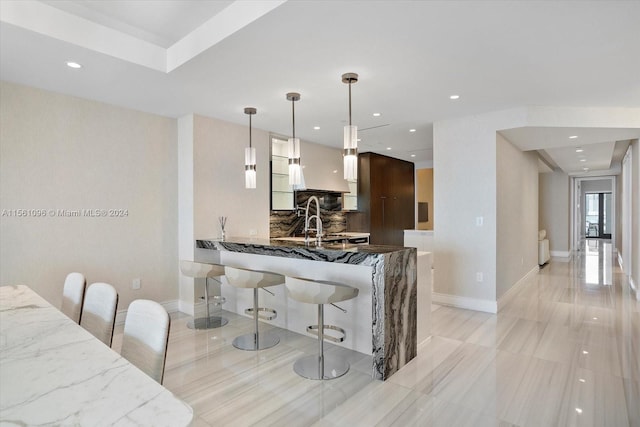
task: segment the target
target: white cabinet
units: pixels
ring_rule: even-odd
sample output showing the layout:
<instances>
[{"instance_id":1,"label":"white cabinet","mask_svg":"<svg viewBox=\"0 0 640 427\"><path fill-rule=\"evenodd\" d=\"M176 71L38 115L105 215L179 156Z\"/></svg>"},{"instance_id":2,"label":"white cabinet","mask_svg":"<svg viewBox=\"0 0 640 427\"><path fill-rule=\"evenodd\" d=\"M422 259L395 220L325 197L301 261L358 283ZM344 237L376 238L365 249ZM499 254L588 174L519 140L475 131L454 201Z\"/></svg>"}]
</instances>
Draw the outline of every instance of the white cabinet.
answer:
<instances>
[{"instance_id":1,"label":"white cabinet","mask_svg":"<svg viewBox=\"0 0 640 427\"><path fill-rule=\"evenodd\" d=\"M289 185L288 164L288 156L287 141L273 136L271 139L271 210L294 210L294 192L292 186Z\"/></svg>"},{"instance_id":2,"label":"white cabinet","mask_svg":"<svg viewBox=\"0 0 640 427\"><path fill-rule=\"evenodd\" d=\"M418 251L433 252L433 230L417 230L414 229L410 230L404 230L404 247L414 247L418 249Z\"/></svg>"}]
</instances>

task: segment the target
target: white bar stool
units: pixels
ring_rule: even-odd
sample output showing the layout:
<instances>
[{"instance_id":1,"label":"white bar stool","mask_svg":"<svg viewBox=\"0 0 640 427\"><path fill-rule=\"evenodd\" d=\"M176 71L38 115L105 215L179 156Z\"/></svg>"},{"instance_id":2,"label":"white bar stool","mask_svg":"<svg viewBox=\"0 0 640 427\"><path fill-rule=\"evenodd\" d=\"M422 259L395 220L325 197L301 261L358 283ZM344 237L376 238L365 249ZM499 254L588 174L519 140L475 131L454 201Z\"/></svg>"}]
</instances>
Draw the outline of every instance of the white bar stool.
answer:
<instances>
[{"instance_id":1,"label":"white bar stool","mask_svg":"<svg viewBox=\"0 0 640 427\"><path fill-rule=\"evenodd\" d=\"M224 267L220 265L195 262L183 260L180 263L180 269L182 274L188 277L201 278L205 279L204 295L206 310L206 317L200 318L195 318L187 323L188 328L197 330L206 329L218 328L227 324L228 320L222 316L210 316L209 306L210 300L208 290L208 282L209 278L213 278L224 275ZM221 306L225 301L224 297L216 295L212 297L214 305Z\"/></svg>"},{"instance_id":2,"label":"white bar stool","mask_svg":"<svg viewBox=\"0 0 640 427\"><path fill-rule=\"evenodd\" d=\"M277 317L277 312L272 309L259 307L258 300L258 289L283 284L285 280L284 276L275 273L237 268L225 266L224 270L227 281L230 285L239 288L252 288L254 292L254 301L253 308L245 310L245 313L253 315L254 321L254 332L236 337L233 342L233 346L239 349L250 351L255 351L270 348L278 344L280 339L277 335L265 332L259 333L259 318L266 320L271 320Z\"/></svg>"},{"instance_id":3,"label":"white bar stool","mask_svg":"<svg viewBox=\"0 0 640 427\"><path fill-rule=\"evenodd\" d=\"M318 305L318 325L307 326L307 332L312 333L318 336L318 354L299 358L294 365L294 371L299 375L305 378L317 380L325 380L337 378L347 373L350 367L349 363L342 359L329 355L324 354L324 339L336 342L342 342L346 336L344 329L331 325L324 325L324 304L331 304L355 298L360 291L356 288L338 283L326 281L319 281L290 277L286 277L286 286L289 297L299 302ZM337 337L325 334L326 329L338 332ZM346 313L344 309L338 308Z\"/></svg>"}]
</instances>

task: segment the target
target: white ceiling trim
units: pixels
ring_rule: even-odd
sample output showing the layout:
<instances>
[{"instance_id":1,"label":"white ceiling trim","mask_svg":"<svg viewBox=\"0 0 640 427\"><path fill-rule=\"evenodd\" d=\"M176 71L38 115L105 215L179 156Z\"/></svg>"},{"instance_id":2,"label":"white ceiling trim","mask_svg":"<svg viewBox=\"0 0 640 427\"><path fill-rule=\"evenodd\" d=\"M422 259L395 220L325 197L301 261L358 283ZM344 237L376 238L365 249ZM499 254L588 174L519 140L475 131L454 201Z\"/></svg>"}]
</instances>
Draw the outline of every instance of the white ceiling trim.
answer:
<instances>
[{"instance_id":1,"label":"white ceiling trim","mask_svg":"<svg viewBox=\"0 0 640 427\"><path fill-rule=\"evenodd\" d=\"M170 72L178 67L221 41L287 1L288 0L258 0L252 1L251 0L236 1L179 41L167 49L167 72Z\"/></svg>"},{"instance_id":2,"label":"white ceiling trim","mask_svg":"<svg viewBox=\"0 0 640 427\"><path fill-rule=\"evenodd\" d=\"M0 20L7 23L129 62L166 73L170 72L287 1L288 0L248 0L236 1L167 49L130 35L34 0L0 1Z\"/></svg>"},{"instance_id":3,"label":"white ceiling trim","mask_svg":"<svg viewBox=\"0 0 640 427\"><path fill-rule=\"evenodd\" d=\"M77 16L60 10L46 4L31 0L23 1L0 1L0 19L4 22L79 46L155 70L166 72L166 50L160 47L148 42Z\"/></svg>"}]
</instances>

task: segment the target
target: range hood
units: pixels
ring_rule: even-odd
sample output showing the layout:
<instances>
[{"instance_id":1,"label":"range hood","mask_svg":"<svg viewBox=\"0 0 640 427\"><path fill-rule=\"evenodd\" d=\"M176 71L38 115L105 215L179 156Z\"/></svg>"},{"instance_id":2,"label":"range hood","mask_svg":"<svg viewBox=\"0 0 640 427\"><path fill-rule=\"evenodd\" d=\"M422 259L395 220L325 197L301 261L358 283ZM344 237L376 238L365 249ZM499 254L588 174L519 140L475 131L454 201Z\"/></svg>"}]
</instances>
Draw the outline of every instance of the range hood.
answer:
<instances>
[{"instance_id":1,"label":"range hood","mask_svg":"<svg viewBox=\"0 0 640 427\"><path fill-rule=\"evenodd\" d=\"M342 151L338 149L317 144L303 142L301 149L301 162L303 170L305 190L313 190L337 193L350 193L348 182L344 179Z\"/></svg>"}]
</instances>

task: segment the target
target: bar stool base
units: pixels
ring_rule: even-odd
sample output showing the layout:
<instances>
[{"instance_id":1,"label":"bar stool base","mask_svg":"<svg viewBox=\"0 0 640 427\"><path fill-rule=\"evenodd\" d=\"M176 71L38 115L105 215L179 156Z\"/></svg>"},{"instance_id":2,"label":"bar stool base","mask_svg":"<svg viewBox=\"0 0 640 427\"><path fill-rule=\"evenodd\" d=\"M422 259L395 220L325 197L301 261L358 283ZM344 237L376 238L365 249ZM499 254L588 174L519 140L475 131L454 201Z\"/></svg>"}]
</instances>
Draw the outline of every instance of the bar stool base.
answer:
<instances>
[{"instance_id":1,"label":"bar stool base","mask_svg":"<svg viewBox=\"0 0 640 427\"><path fill-rule=\"evenodd\" d=\"M337 378L342 376L348 372L350 367L349 363L339 358L324 354L324 377L321 378L320 370L321 364L320 357L317 355L312 355L299 358L294 364L294 370L298 375L308 379L317 380L328 380Z\"/></svg>"},{"instance_id":2,"label":"bar stool base","mask_svg":"<svg viewBox=\"0 0 640 427\"><path fill-rule=\"evenodd\" d=\"M259 333L259 341L260 342L256 343L256 333L251 333L236 337L233 341L233 346L239 349L249 351L254 351L266 349L273 347L279 343L280 339L278 336L264 332Z\"/></svg>"},{"instance_id":3,"label":"bar stool base","mask_svg":"<svg viewBox=\"0 0 640 427\"><path fill-rule=\"evenodd\" d=\"M187 323L187 327L190 329L202 330L207 329L212 329L221 327L227 324L229 322L226 318L218 316L211 316L208 318L204 317L191 320Z\"/></svg>"}]
</instances>

